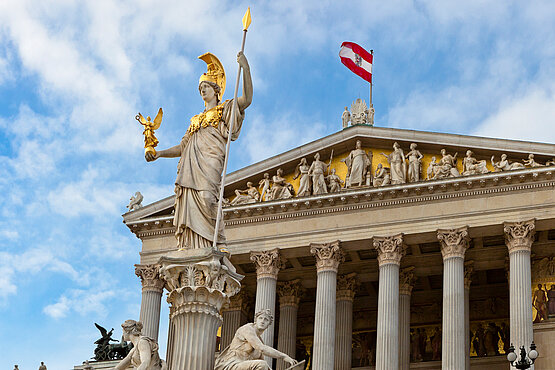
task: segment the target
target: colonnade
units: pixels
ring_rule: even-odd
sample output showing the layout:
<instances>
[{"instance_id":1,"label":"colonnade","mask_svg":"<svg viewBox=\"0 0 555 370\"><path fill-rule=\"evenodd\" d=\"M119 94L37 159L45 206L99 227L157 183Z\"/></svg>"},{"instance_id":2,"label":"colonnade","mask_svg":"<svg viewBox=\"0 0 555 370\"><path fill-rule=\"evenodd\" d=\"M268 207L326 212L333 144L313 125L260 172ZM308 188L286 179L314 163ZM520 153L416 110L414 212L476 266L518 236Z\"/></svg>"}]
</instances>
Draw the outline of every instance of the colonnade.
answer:
<instances>
[{"instance_id":1,"label":"colonnade","mask_svg":"<svg viewBox=\"0 0 555 370\"><path fill-rule=\"evenodd\" d=\"M351 368L353 302L357 285L356 274L338 275L339 268L344 259L344 252L339 241L330 243L310 244L310 252L315 258L317 278L312 364L314 370L344 370ZM401 234L373 238L373 247L378 252L379 279L376 360L376 370L410 369L410 299L415 280L414 267L400 268L406 247ZM442 341L442 369L456 370L469 368L469 291L473 267L472 261L465 261L465 253L469 246L470 237L468 226L462 228L437 230L437 238L440 243L444 269L443 278ZM535 220L519 222L504 222L504 231L510 262L510 323L511 341L516 348L523 345L528 347L532 341L531 268L530 258L535 228ZM280 319L277 348L294 358L295 352L297 313L303 288L299 280L278 282L279 271L284 267L284 260L278 248L270 251L251 252L251 260L256 265L257 282L255 312L267 308L275 315L276 296L279 296ZM163 283L153 284L153 280L162 281L156 273L147 274L149 266L137 265L137 274L143 282L143 301L141 305L141 318L144 322L144 332L157 339L161 296ZM230 342L234 332L246 319L245 304L247 297L239 294L223 311L222 346ZM273 324L263 334L263 342L273 347L274 329ZM276 369L284 369L285 365L278 361Z\"/></svg>"}]
</instances>

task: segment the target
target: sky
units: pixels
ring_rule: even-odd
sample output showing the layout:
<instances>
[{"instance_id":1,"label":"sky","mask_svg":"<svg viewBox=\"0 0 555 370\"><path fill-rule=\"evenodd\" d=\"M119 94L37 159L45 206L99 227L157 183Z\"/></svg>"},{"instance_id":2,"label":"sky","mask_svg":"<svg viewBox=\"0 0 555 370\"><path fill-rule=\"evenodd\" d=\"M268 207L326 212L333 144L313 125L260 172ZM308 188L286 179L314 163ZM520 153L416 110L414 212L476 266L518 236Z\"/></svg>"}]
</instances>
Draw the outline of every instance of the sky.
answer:
<instances>
[{"instance_id":1,"label":"sky","mask_svg":"<svg viewBox=\"0 0 555 370\"><path fill-rule=\"evenodd\" d=\"M149 164L144 161L142 129L134 118L137 112L153 116L161 106L165 115L157 136L163 149L177 144L188 126L190 117L205 109L196 86L207 65L196 57L208 51L219 57L226 69L228 81L225 99L232 96L242 33L241 17L251 4L252 18L245 49L253 75L254 99L246 114L240 138L231 145L230 172L340 130L342 110L357 98L368 100L369 85L341 64L338 55L342 41L351 41L374 51L373 88L376 126L548 142L555 142L555 1L464 1L352 0L347 2L322 0L257 2L205 0L197 1L74 1L2 0L0 10L0 369L37 369L43 360L50 370L70 369L94 355L94 342L100 335L93 322L114 330L114 338L120 338L122 321L139 317L141 290L133 265L139 261L140 242L121 221L131 195L141 190L145 205L172 194L177 160L165 158ZM168 309L164 299L160 335L161 356L165 357Z\"/></svg>"}]
</instances>

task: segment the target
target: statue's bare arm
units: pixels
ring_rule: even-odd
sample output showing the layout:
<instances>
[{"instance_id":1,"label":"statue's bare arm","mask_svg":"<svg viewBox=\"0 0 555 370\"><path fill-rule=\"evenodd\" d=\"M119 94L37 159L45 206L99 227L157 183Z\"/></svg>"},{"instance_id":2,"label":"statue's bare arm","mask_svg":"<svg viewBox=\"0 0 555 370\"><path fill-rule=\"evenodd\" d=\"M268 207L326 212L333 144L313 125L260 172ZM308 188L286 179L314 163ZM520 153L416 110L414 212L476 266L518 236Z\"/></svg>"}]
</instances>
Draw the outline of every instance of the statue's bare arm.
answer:
<instances>
[{"instance_id":1,"label":"statue's bare arm","mask_svg":"<svg viewBox=\"0 0 555 370\"><path fill-rule=\"evenodd\" d=\"M132 349L125 358L118 363L115 367L115 370L120 370L127 369L131 364L131 358L134 352L134 349Z\"/></svg>"},{"instance_id":2,"label":"statue's bare arm","mask_svg":"<svg viewBox=\"0 0 555 370\"><path fill-rule=\"evenodd\" d=\"M155 155L150 152L145 153L145 158L148 162L153 161L161 157L165 157L169 158L178 157L181 155L181 146L180 144L173 147L163 150L156 151Z\"/></svg>"},{"instance_id":3,"label":"statue's bare arm","mask_svg":"<svg viewBox=\"0 0 555 370\"><path fill-rule=\"evenodd\" d=\"M266 345L261 341L253 330L249 330L243 333L245 338L254 349L260 351L264 355L274 358L283 360L290 365L296 364L296 361L287 355L271 347Z\"/></svg>"},{"instance_id":4,"label":"statue's bare arm","mask_svg":"<svg viewBox=\"0 0 555 370\"><path fill-rule=\"evenodd\" d=\"M137 370L146 370L150 368L152 357L152 353L151 349L150 344L147 340L139 340L137 347L138 347L141 363Z\"/></svg>"},{"instance_id":5,"label":"statue's bare arm","mask_svg":"<svg viewBox=\"0 0 555 370\"><path fill-rule=\"evenodd\" d=\"M253 87L249 64L245 56L242 52L239 52L237 56L237 61L241 67L243 72L243 92L242 96L238 97L237 103L240 111L244 111L252 102L253 94Z\"/></svg>"}]
</instances>

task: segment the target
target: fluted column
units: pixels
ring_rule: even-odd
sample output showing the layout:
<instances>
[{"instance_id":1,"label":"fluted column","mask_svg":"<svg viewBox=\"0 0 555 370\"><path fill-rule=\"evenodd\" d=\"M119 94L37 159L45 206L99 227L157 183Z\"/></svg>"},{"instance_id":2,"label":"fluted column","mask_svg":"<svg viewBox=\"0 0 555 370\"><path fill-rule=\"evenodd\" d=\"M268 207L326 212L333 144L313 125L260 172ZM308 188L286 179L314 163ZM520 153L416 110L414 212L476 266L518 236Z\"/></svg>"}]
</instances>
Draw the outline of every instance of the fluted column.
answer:
<instances>
[{"instance_id":1,"label":"fluted column","mask_svg":"<svg viewBox=\"0 0 555 370\"><path fill-rule=\"evenodd\" d=\"M269 251L255 252L251 252L250 260L256 265L257 281L256 299L255 308L255 313L265 309L270 309L273 317L275 317L276 287L279 270L284 267L284 259L282 258L278 248ZM273 347L274 333L275 322L274 322L262 333L262 341L268 346ZM265 359L271 368L272 365L272 358L265 355Z\"/></svg>"},{"instance_id":2,"label":"fluted column","mask_svg":"<svg viewBox=\"0 0 555 370\"><path fill-rule=\"evenodd\" d=\"M414 272L415 266L409 266L409 267L402 269L400 273L399 292L399 370L408 370L410 367L410 304L412 290L416 279Z\"/></svg>"},{"instance_id":3,"label":"fluted column","mask_svg":"<svg viewBox=\"0 0 555 370\"><path fill-rule=\"evenodd\" d=\"M169 292L167 300L170 305L170 333L168 346L171 357L167 358L168 363L170 369L207 370L214 368L217 331L222 322L222 318L219 313L222 306L232 296L239 292L241 275L236 273L229 268L231 264L224 253L210 249L206 250L191 250L181 251L160 258L160 273L166 283L166 287Z\"/></svg>"},{"instance_id":4,"label":"fluted column","mask_svg":"<svg viewBox=\"0 0 555 370\"><path fill-rule=\"evenodd\" d=\"M466 261L464 267L464 306L465 328L465 369L468 370L470 369L470 327L469 310L470 312L469 295L472 275L474 271L474 261Z\"/></svg>"},{"instance_id":5,"label":"fluted column","mask_svg":"<svg viewBox=\"0 0 555 370\"><path fill-rule=\"evenodd\" d=\"M337 272L340 263L344 261L344 254L339 244L339 240L331 243L315 244L310 244L310 252L316 257L317 279L314 331L313 358L312 370L334 370L335 329L336 309L336 294Z\"/></svg>"},{"instance_id":6,"label":"fluted column","mask_svg":"<svg viewBox=\"0 0 555 370\"><path fill-rule=\"evenodd\" d=\"M535 228L535 219L522 222L504 222L505 241L509 251L510 277L509 281L510 311L510 341L517 349L524 345L528 352L533 336L532 298L531 279L531 248L534 240Z\"/></svg>"},{"instance_id":7,"label":"fluted column","mask_svg":"<svg viewBox=\"0 0 555 370\"><path fill-rule=\"evenodd\" d=\"M142 294L140 316L140 320L143 324L143 329L142 334L151 338L157 341L158 339L160 317L161 301L164 285L164 281L160 278L159 271L160 266L156 264L148 265L141 265L137 264L135 267L135 274L141 279L142 287Z\"/></svg>"},{"instance_id":8,"label":"fluted column","mask_svg":"<svg viewBox=\"0 0 555 370\"><path fill-rule=\"evenodd\" d=\"M356 273L345 274L337 277L336 302L336 321L334 370L350 370L352 361L352 338L353 316L353 304L355 293L357 286Z\"/></svg>"},{"instance_id":9,"label":"fluted column","mask_svg":"<svg viewBox=\"0 0 555 370\"><path fill-rule=\"evenodd\" d=\"M440 241L444 267L443 278L443 308L442 331L442 369L447 370L457 370L465 368L465 337L464 294L464 258L465 252L469 245L468 226L456 229L442 230L437 231L438 240Z\"/></svg>"},{"instance_id":10,"label":"fluted column","mask_svg":"<svg viewBox=\"0 0 555 370\"><path fill-rule=\"evenodd\" d=\"M229 303L225 304L222 309L222 315L223 319L221 335L221 343L220 341L221 350L225 349L231 342L237 329L241 326L247 323L247 309L250 296L242 289L238 294L230 298Z\"/></svg>"},{"instance_id":11,"label":"fluted column","mask_svg":"<svg viewBox=\"0 0 555 370\"><path fill-rule=\"evenodd\" d=\"M278 289L280 316L278 338L278 350L286 354L292 358L295 358L296 350L297 314L301 295L304 291L299 278L291 281L283 282L278 282ZM279 359L277 362L276 370L283 370L288 367L283 360Z\"/></svg>"},{"instance_id":12,"label":"fluted column","mask_svg":"<svg viewBox=\"0 0 555 370\"><path fill-rule=\"evenodd\" d=\"M373 237L373 246L378 251L379 274L378 307L377 324L376 365L376 370L390 370L399 368L399 272L400 262L405 253L405 246L403 242L403 233L398 235L386 237Z\"/></svg>"}]
</instances>

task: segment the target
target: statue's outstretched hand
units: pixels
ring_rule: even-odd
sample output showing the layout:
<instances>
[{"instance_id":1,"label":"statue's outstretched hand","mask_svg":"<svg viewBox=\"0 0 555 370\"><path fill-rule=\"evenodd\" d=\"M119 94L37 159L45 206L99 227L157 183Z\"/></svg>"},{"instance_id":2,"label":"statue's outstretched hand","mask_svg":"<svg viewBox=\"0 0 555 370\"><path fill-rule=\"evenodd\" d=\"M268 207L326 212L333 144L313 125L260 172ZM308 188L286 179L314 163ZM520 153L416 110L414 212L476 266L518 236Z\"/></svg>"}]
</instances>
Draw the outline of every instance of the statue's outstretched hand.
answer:
<instances>
[{"instance_id":1,"label":"statue's outstretched hand","mask_svg":"<svg viewBox=\"0 0 555 370\"><path fill-rule=\"evenodd\" d=\"M299 362L286 355L285 356L283 359L286 364L290 366L294 365L298 363Z\"/></svg>"},{"instance_id":2,"label":"statue's outstretched hand","mask_svg":"<svg viewBox=\"0 0 555 370\"><path fill-rule=\"evenodd\" d=\"M150 162L155 160L160 157L157 151L154 155L152 152L146 152L145 154L145 158L147 162Z\"/></svg>"}]
</instances>

